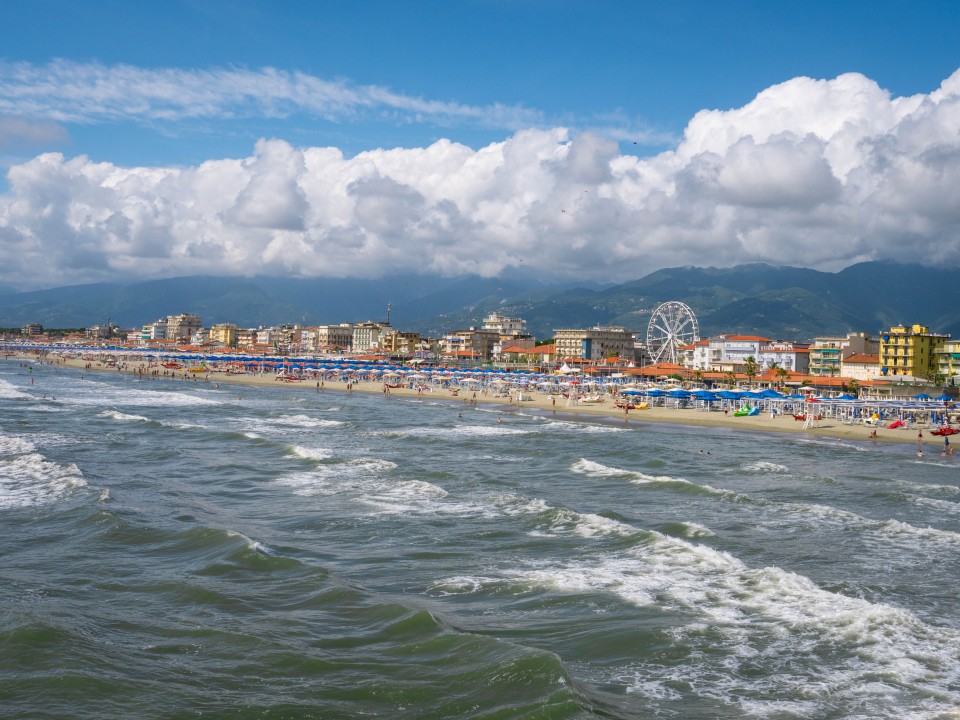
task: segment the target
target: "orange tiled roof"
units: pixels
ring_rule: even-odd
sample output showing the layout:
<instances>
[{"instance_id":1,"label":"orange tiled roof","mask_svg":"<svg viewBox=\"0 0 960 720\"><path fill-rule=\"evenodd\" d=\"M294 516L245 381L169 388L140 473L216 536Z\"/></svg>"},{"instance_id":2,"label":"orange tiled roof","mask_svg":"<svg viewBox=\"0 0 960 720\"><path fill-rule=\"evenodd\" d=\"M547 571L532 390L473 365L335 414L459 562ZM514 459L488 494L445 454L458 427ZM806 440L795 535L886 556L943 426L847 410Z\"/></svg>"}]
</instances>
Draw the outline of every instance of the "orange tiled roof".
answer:
<instances>
[{"instance_id":1,"label":"orange tiled roof","mask_svg":"<svg viewBox=\"0 0 960 720\"><path fill-rule=\"evenodd\" d=\"M879 354L856 353L843 360L843 363L866 364L878 365L880 360Z\"/></svg>"}]
</instances>

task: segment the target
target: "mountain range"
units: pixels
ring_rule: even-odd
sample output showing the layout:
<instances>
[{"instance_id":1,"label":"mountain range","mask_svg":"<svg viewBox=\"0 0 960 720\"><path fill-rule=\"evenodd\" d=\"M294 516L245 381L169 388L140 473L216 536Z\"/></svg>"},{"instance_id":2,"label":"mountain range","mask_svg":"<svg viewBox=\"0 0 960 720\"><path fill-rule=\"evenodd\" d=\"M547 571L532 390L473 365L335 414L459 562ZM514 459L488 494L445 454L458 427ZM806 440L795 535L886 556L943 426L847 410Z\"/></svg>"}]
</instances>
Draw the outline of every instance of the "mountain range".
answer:
<instances>
[{"instance_id":1,"label":"mountain range","mask_svg":"<svg viewBox=\"0 0 960 720\"><path fill-rule=\"evenodd\" d=\"M446 331L480 325L491 310L526 319L528 330L541 340L552 336L554 329L617 325L644 333L651 313L662 301L683 301L697 314L701 337L723 333L756 334L776 339L800 340L855 331L877 333L894 325L920 323L937 332L960 336L959 268L938 268L888 262L866 262L833 273L793 267L750 264L727 268L683 267L660 270L630 282L602 287L552 286L521 277L497 278L402 275L373 280L269 277L246 278L199 276L140 282L79 285L35 291L0 294L0 327L19 327L33 321L50 328L83 327L110 321L122 327L137 327L167 315L185 312L199 315L206 327L223 321L249 327L283 324L327 324L387 319L398 329L436 336Z\"/></svg>"}]
</instances>

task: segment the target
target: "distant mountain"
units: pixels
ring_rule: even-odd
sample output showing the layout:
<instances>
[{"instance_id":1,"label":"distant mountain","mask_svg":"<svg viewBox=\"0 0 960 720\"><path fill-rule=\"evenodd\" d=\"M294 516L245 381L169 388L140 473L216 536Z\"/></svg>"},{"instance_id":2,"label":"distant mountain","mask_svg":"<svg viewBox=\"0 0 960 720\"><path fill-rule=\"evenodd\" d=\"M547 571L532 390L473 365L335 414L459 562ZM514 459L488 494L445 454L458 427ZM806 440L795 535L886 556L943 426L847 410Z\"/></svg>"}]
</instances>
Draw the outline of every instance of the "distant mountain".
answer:
<instances>
[{"instance_id":1,"label":"distant mountain","mask_svg":"<svg viewBox=\"0 0 960 720\"><path fill-rule=\"evenodd\" d=\"M287 323L322 324L386 319L388 302L392 305L391 320L401 325L441 313L457 310L469 304L517 294L538 286L537 282L473 277L449 278L431 275L403 275L374 280L342 279L304 279L269 277L240 278L197 276L125 284L103 283L0 295L0 327L18 327L29 322L38 322L47 327L86 327L111 321L123 327L137 327L167 315L185 312L199 315L207 326L221 322L233 322L246 327Z\"/></svg>"},{"instance_id":2,"label":"distant mountain","mask_svg":"<svg viewBox=\"0 0 960 720\"><path fill-rule=\"evenodd\" d=\"M727 268L682 267L660 270L640 279L596 291L585 289L563 290L540 289L510 298L480 304L421 323L424 328L444 323L445 327L474 325L491 309L526 318L529 330L539 338L549 338L555 329L607 324L645 332L652 311L661 303L672 300L685 302L696 313L702 337L722 333L758 334L772 338L800 340L855 331L878 332L898 323L923 323L935 331L960 336L960 268L938 268L882 262L857 264L834 274L801 268L751 264Z\"/></svg>"},{"instance_id":3,"label":"distant mountain","mask_svg":"<svg viewBox=\"0 0 960 720\"><path fill-rule=\"evenodd\" d=\"M131 328L174 313L187 312L199 314L205 325L231 321L245 327L286 323L321 324L385 319L389 302L393 326L434 336L446 331L478 325L491 310L526 319L529 331L542 340L551 337L556 329L618 324L644 333L651 313L662 301L682 300L696 312L702 337L722 333L758 334L777 339L805 339L857 330L875 333L899 323L928 325L932 331L960 336L960 270L880 262L856 264L835 274L800 268L752 264L726 268L681 267L660 270L640 279L604 288L548 286L519 277L490 278L405 275L374 280L324 279L188 277L127 284L96 284L0 295L0 327L18 327L36 321L47 327L80 327L110 321Z\"/></svg>"}]
</instances>

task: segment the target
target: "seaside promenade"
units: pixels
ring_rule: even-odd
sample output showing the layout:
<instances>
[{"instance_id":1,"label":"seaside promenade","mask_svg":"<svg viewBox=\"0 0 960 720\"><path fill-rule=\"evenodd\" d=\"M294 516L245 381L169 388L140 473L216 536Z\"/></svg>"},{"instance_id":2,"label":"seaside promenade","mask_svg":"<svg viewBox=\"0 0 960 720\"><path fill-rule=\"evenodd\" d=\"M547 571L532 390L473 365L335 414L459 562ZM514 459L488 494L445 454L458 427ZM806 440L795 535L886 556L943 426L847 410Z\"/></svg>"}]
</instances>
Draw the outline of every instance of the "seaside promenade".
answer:
<instances>
[{"instance_id":1,"label":"seaside promenade","mask_svg":"<svg viewBox=\"0 0 960 720\"><path fill-rule=\"evenodd\" d=\"M654 392L645 410L620 407L628 397L618 388L606 388L604 392L587 395L582 384L571 385L558 378L533 384L530 377L518 378L503 374L471 379L442 373L428 374L410 370L404 373L372 367L361 370L330 369L294 376L272 368L249 366L242 372L216 372L186 365L171 367L137 356L121 357L116 361L101 361L75 356L71 353L30 351L6 354L5 361L31 361L76 372L79 382L87 372L122 374L141 381L237 386L240 399L243 387L292 387L307 392L358 392L383 395L384 402L412 398L427 399L461 404L466 408L478 403L501 408L506 421L511 413L531 412L590 422L613 422L641 426L645 423L667 423L696 427L711 427L760 433L784 433L833 438L842 441L917 443L918 432L924 433L924 445L930 454L941 452L942 439L929 434L944 418L943 405L930 405L928 411L907 413L908 421L898 424L895 418L904 416L904 409L889 408L882 421L863 424L863 414L871 412L871 405L861 405L860 418L845 417L839 412L822 412L831 406L826 402L805 404L820 418L810 423L796 420L791 413L785 412L786 402L727 401L723 403L676 402L669 396ZM763 410L752 416L734 415L737 405L752 404ZM42 372L34 376L42 384Z\"/></svg>"}]
</instances>

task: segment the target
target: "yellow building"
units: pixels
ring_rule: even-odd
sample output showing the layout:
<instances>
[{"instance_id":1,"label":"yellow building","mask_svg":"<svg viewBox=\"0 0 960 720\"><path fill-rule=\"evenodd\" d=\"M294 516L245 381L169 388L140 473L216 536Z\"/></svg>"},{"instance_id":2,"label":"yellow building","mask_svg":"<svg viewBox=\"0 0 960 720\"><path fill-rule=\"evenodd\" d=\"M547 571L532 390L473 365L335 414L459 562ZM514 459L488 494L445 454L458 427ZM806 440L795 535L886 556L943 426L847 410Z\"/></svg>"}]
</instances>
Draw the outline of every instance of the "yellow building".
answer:
<instances>
[{"instance_id":1,"label":"yellow building","mask_svg":"<svg viewBox=\"0 0 960 720\"><path fill-rule=\"evenodd\" d=\"M220 343L232 347L236 347L238 343L238 329L236 325L231 323L222 323L213 326L209 332L209 337L210 341Z\"/></svg>"},{"instance_id":2,"label":"yellow building","mask_svg":"<svg viewBox=\"0 0 960 720\"><path fill-rule=\"evenodd\" d=\"M880 371L882 376L892 376L905 375L920 378L929 378L937 372L938 352L950 336L941 334L930 333L929 328L918 323L909 327L901 325L892 327L889 331L882 333L880 341Z\"/></svg>"}]
</instances>

